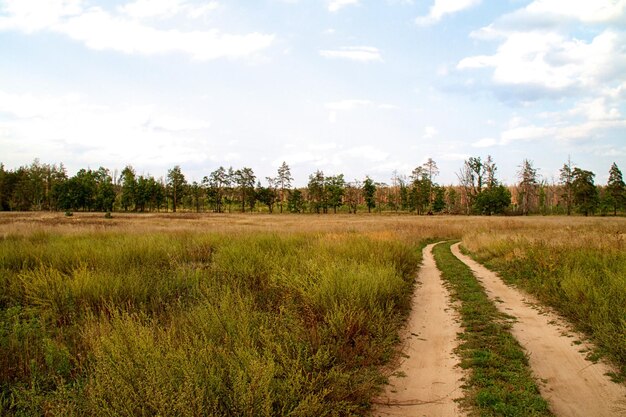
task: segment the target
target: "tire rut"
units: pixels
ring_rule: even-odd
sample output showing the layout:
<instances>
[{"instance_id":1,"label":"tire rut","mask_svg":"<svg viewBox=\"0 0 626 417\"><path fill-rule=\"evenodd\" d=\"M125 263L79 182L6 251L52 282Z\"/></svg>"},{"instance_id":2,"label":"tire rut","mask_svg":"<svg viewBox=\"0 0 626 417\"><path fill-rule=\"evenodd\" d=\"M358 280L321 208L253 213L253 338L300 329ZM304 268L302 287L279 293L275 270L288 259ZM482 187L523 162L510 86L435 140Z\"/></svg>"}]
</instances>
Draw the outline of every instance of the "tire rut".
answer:
<instances>
[{"instance_id":1,"label":"tire rut","mask_svg":"<svg viewBox=\"0 0 626 417\"><path fill-rule=\"evenodd\" d=\"M458 365L460 361L454 350L458 345L457 334L462 331L457 314L451 303L450 296L443 283L431 250L437 244L430 244L423 249L423 262L418 275L418 285L413 295L411 312L402 338L404 345L403 353L405 358L395 373L390 378L386 391L376 402L372 415L377 417L398 416L409 416L448 417L464 415L455 399L464 395L461 388L464 372Z\"/></svg>"},{"instance_id":2,"label":"tire rut","mask_svg":"<svg viewBox=\"0 0 626 417\"><path fill-rule=\"evenodd\" d=\"M626 387L611 381L607 374L613 370L603 362L593 363L587 360L581 351L586 344L575 345L583 338L579 335L572 339L573 332L559 317L552 313L538 310L536 301L531 297L514 288L507 286L496 274L470 258L462 254L458 243L451 246L453 254L470 268L499 310L515 318L511 331L513 335L524 348L529 356L530 365L535 376L541 380L540 387L541 394L549 403L552 411L558 416L578 416L583 417L596 416L611 417L626 416Z\"/></svg>"}]
</instances>

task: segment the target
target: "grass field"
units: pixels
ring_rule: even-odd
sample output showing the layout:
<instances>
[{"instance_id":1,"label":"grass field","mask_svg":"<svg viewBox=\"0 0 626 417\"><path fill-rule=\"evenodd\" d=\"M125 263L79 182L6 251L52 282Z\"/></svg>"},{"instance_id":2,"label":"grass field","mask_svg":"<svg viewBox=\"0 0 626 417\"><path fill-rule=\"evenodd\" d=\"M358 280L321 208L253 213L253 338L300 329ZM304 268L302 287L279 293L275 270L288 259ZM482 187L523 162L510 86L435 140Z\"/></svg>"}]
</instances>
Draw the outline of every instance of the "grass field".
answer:
<instances>
[{"instance_id":1,"label":"grass field","mask_svg":"<svg viewBox=\"0 0 626 417\"><path fill-rule=\"evenodd\" d=\"M383 366L392 358L399 328L406 313L422 246L428 241L463 238L466 248L507 273L506 265L516 265L528 275L540 274L542 286L554 287L547 300L574 317L577 310L552 301L574 295L580 308L595 318L602 331L590 330L599 341L606 337L605 348L624 335L624 267L623 242L626 225L625 219L421 217L410 216L218 215L117 215L105 220L102 215L77 213L69 219L61 214L0 214L0 403L4 413L27 415L224 415L269 416L364 415L385 379ZM578 259L583 250L596 277L578 290L563 284L562 275L577 270L556 258L527 255L539 244L558 246L562 255ZM597 237L573 244L584 232ZM618 352L613 357L623 367L625 360ZM602 309L603 296L606 300L614 309Z\"/></svg>"}]
</instances>

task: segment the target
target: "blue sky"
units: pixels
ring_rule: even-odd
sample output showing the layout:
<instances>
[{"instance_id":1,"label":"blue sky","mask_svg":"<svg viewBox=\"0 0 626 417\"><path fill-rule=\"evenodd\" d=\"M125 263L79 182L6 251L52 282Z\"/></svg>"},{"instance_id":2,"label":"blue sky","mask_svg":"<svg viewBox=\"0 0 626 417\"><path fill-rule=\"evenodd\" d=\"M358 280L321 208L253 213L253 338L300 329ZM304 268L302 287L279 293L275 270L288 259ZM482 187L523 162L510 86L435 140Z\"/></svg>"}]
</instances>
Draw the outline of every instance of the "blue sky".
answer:
<instances>
[{"instance_id":1,"label":"blue sky","mask_svg":"<svg viewBox=\"0 0 626 417\"><path fill-rule=\"evenodd\" d=\"M541 175L551 183L569 155L576 165L597 172L596 182L605 184L611 162L626 170L626 0L258 0L254 1L138 0L112 1L80 0L0 0L0 160L9 168L31 163L35 157L46 163L64 162L70 174L82 167L120 169L131 163L138 172L162 177L173 165L180 165L189 180L200 180L220 165L253 168L259 179L274 175L283 159L290 165L297 183L302 186L317 168L329 175L343 173L347 180L368 176L388 184L394 170L406 175L429 158L435 159L441 172L438 183L454 183L464 158L493 155L501 180L511 184L524 157L533 160Z\"/></svg>"}]
</instances>

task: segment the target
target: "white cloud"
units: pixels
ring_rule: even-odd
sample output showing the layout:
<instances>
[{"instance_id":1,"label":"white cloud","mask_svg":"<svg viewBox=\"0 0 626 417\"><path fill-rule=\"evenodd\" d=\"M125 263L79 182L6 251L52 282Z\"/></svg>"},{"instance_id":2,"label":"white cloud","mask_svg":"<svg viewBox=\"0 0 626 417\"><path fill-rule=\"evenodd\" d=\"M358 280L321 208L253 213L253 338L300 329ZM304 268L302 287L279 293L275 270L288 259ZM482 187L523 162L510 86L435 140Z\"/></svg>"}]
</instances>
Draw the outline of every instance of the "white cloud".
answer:
<instances>
[{"instance_id":1,"label":"white cloud","mask_svg":"<svg viewBox=\"0 0 626 417\"><path fill-rule=\"evenodd\" d=\"M346 99L338 101L326 103L325 107L330 110L352 110L361 107L365 107L370 106L374 103L369 100L357 99Z\"/></svg>"},{"instance_id":2,"label":"white cloud","mask_svg":"<svg viewBox=\"0 0 626 417\"><path fill-rule=\"evenodd\" d=\"M424 132L422 137L425 139L431 139L435 137L439 132L438 131L435 127L431 126L427 126L426 128L425 126Z\"/></svg>"},{"instance_id":3,"label":"white cloud","mask_svg":"<svg viewBox=\"0 0 626 417\"><path fill-rule=\"evenodd\" d=\"M556 21L566 19L576 20L585 23L603 23L616 22L623 18L626 13L626 0L535 0L524 8L517 11L505 18L510 21L527 22L538 19L542 21L551 20Z\"/></svg>"},{"instance_id":4,"label":"white cloud","mask_svg":"<svg viewBox=\"0 0 626 417\"><path fill-rule=\"evenodd\" d=\"M352 60L362 62L371 62L375 61L382 62L383 60L379 49L374 47L364 46L357 46L353 47L344 47L334 50L320 50L319 54L326 58L336 58Z\"/></svg>"},{"instance_id":5,"label":"white cloud","mask_svg":"<svg viewBox=\"0 0 626 417\"><path fill-rule=\"evenodd\" d=\"M462 69L493 68L493 80L496 84L509 85L529 86L541 89L562 91L576 89L600 88L609 80L616 78L626 80L626 35L622 33L607 29L588 42L576 39L568 39L559 33L535 31L509 33L494 55L483 55L464 58L458 63L457 68Z\"/></svg>"},{"instance_id":6,"label":"white cloud","mask_svg":"<svg viewBox=\"0 0 626 417\"><path fill-rule=\"evenodd\" d=\"M355 159L368 161L373 162L380 162L384 161L389 157L389 153L385 152L378 148L370 145L351 147L346 151L344 153L345 156Z\"/></svg>"},{"instance_id":7,"label":"white cloud","mask_svg":"<svg viewBox=\"0 0 626 417\"><path fill-rule=\"evenodd\" d=\"M480 148L492 147L498 144L498 140L493 138L483 138L471 144L473 147Z\"/></svg>"},{"instance_id":8,"label":"white cloud","mask_svg":"<svg viewBox=\"0 0 626 417\"><path fill-rule=\"evenodd\" d=\"M358 5L360 1L361 0L330 0L326 3L328 3L328 10L331 12L336 12L343 8L347 6L354 5Z\"/></svg>"},{"instance_id":9,"label":"white cloud","mask_svg":"<svg viewBox=\"0 0 626 417\"><path fill-rule=\"evenodd\" d=\"M135 1L124 5L118 8L121 12L131 17L143 19L144 18L168 18L183 13L191 18L198 18L216 9L219 5L217 1L210 1L201 5L191 4L184 0L135 0Z\"/></svg>"},{"instance_id":10,"label":"white cloud","mask_svg":"<svg viewBox=\"0 0 626 417\"><path fill-rule=\"evenodd\" d=\"M163 16L177 12L177 7L185 9L188 15L197 16L203 9L215 7L213 1L199 8L193 8L182 1L168 0L159 0L153 11L148 10L153 3L140 0L126 5L121 9L123 13L116 15L99 7L84 8L81 0L54 0L43 2L32 0L8 0L0 18L0 30L17 30L27 33L42 31L49 31L63 34L84 44L91 49L102 50L112 50L125 53L149 55L175 53L184 53L197 60L210 60L220 58L242 58L252 56L267 48L273 43L274 35L258 33L252 33L241 35L225 34L215 29L191 31L167 30L157 29L142 22L134 17ZM131 18L127 13L135 14Z\"/></svg>"},{"instance_id":11,"label":"white cloud","mask_svg":"<svg viewBox=\"0 0 626 417\"><path fill-rule=\"evenodd\" d=\"M416 23L419 25L430 25L439 22L445 15L457 13L480 4L482 0L435 0L433 5L431 6L427 15L416 18Z\"/></svg>"}]
</instances>

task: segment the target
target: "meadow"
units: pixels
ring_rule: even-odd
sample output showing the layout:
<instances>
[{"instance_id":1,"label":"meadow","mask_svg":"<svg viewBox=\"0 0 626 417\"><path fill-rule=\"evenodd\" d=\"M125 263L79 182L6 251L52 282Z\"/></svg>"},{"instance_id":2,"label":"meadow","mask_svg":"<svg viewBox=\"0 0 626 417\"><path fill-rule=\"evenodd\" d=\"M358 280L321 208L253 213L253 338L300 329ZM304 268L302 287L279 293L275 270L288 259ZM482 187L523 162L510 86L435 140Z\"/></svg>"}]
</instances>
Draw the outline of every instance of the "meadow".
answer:
<instances>
[{"instance_id":1,"label":"meadow","mask_svg":"<svg viewBox=\"0 0 626 417\"><path fill-rule=\"evenodd\" d=\"M626 231L625 218L511 218L368 215L349 216L275 215L116 214L108 220L100 214L78 213L69 218L57 213L1 213L0 218L0 407L5 415L69 415L346 416L366 414L384 382L397 351L398 333L406 315L424 243L459 238L470 252L581 323L596 323L585 328L623 370L626 359L617 344L624 346L626 275L623 242ZM562 277L579 276L578 287Z\"/></svg>"}]
</instances>

